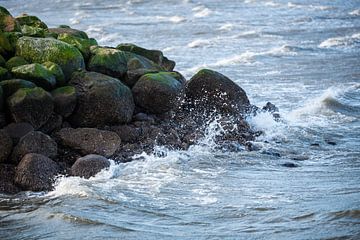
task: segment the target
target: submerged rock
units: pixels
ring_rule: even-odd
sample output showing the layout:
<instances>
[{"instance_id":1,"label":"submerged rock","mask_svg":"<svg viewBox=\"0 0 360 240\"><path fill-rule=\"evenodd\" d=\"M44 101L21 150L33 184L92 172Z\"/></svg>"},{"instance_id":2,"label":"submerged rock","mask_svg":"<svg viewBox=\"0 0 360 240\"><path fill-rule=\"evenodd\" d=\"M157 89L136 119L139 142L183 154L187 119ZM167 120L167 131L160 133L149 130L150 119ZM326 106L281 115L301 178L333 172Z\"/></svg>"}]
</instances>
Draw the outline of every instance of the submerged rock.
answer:
<instances>
[{"instance_id":1,"label":"submerged rock","mask_svg":"<svg viewBox=\"0 0 360 240\"><path fill-rule=\"evenodd\" d=\"M71 78L71 74L75 71L79 69L84 69L85 65L83 57L79 50L71 45L56 39L50 38L40 38L26 37L22 37L17 41L16 48L16 55L24 57L28 61L36 63L42 63L48 61L54 62L60 66L67 80Z\"/></svg>"},{"instance_id":2,"label":"submerged rock","mask_svg":"<svg viewBox=\"0 0 360 240\"><path fill-rule=\"evenodd\" d=\"M24 190L37 191L47 191L51 190L53 185L55 176L60 173L60 168L54 161L47 157L40 154L33 153L29 153L24 156L19 164L16 169L15 176L15 183L19 186Z\"/></svg>"},{"instance_id":3,"label":"submerged rock","mask_svg":"<svg viewBox=\"0 0 360 240\"><path fill-rule=\"evenodd\" d=\"M8 107L14 122L28 122L36 129L40 128L44 124L48 121L53 112L54 106L52 98L50 94L41 88L37 87L35 88L21 88L8 98Z\"/></svg>"},{"instance_id":4,"label":"submerged rock","mask_svg":"<svg viewBox=\"0 0 360 240\"><path fill-rule=\"evenodd\" d=\"M121 140L117 134L113 132L103 130L99 130L94 128L79 128L75 129L71 128L64 128L56 133L59 143L63 146L79 152L84 155L89 154L97 154L102 155L106 157L110 157L114 154L121 144Z\"/></svg>"},{"instance_id":5,"label":"submerged rock","mask_svg":"<svg viewBox=\"0 0 360 240\"><path fill-rule=\"evenodd\" d=\"M71 168L71 173L73 176L77 176L87 178L93 177L94 176L102 170L102 169L110 167L110 163L108 159L102 156L93 154L92 154L79 158L78 158Z\"/></svg>"},{"instance_id":6,"label":"submerged rock","mask_svg":"<svg viewBox=\"0 0 360 240\"><path fill-rule=\"evenodd\" d=\"M31 153L36 153L41 154L47 157L53 158L57 156L57 145L55 141L49 136L41 132L37 131L32 131L27 134L21 138L19 142L14 148L13 152L11 156L11 161L14 165L15 164L19 163L20 161L26 154Z\"/></svg>"},{"instance_id":7,"label":"submerged rock","mask_svg":"<svg viewBox=\"0 0 360 240\"><path fill-rule=\"evenodd\" d=\"M119 81L119 80L100 73L92 72L76 72L69 84L75 87L77 96L77 106L74 112L70 118L70 122L75 126L88 127L92 127L109 124L117 124L126 123L131 121L134 109L134 103L132 94L130 89Z\"/></svg>"},{"instance_id":8,"label":"submerged rock","mask_svg":"<svg viewBox=\"0 0 360 240\"><path fill-rule=\"evenodd\" d=\"M198 106L222 112L231 112L229 113L238 112L243 112L251 105L244 90L239 86L231 80L225 76L215 71L207 69L203 69L193 76L187 84L186 89L185 87L186 96L189 100L194 106Z\"/></svg>"},{"instance_id":9,"label":"submerged rock","mask_svg":"<svg viewBox=\"0 0 360 240\"><path fill-rule=\"evenodd\" d=\"M177 73L173 72L161 72L159 73L152 73L144 75L140 78L132 89L133 94L136 105L140 106L150 113L162 113L166 112L170 110L178 105L176 102L183 88L183 84L177 79L183 77Z\"/></svg>"}]
</instances>

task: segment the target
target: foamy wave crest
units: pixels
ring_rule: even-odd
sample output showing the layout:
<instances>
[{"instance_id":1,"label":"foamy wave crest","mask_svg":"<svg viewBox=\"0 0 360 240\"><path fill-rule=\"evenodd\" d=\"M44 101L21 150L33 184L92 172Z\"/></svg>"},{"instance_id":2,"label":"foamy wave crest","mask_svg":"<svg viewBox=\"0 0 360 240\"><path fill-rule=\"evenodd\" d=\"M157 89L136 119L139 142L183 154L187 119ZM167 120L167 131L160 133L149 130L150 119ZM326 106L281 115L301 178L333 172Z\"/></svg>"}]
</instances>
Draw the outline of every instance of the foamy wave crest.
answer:
<instances>
[{"instance_id":1,"label":"foamy wave crest","mask_svg":"<svg viewBox=\"0 0 360 240\"><path fill-rule=\"evenodd\" d=\"M198 7L194 7L192 10L194 13L194 17L196 18L200 18L205 17L211 14L213 12L210 9L204 6L196 6Z\"/></svg>"},{"instance_id":2,"label":"foamy wave crest","mask_svg":"<svg viewBox=\"0 0 360 240\"><path fill-rule=\"evenodd\" d=\"M359 43L360 41L360 33L357 33L350 36L339 37L331 38L328 39L319 44L319 47L322 48L327 48L343 46L350 46L356 43Z\"/></svg>"},{"instance_id":3,"label":"foamy wave crest","mask_svg":"<svg viewBox=\"0 0 360 240\"><path fill-rule=\"evenodd\" d=\"M225 24L224 24L218 28L218 30L227 31L231 31L234 27L235 26L231 23L227 23Z\"/></svg>"},{"instance_id":4,"label":"foamy wave crest","mask_svg":"<svg viewBox=\"0 0 360 240\"><path fill-rule=\"evenodd\" d=\"M191 48L195 48L200 47L207 46L211 44L211 41L210 40L202 39L199 39L195 40L188 44L187 47Z\"/></svg>"},{"instance_id":5,"label":"foamy wave crest","mask_svg":"<svg viewBox=\"0 0 360 240\"><path fill-rule=\"evenodd\" d=\"M354 16L360 16L360 9L355 9L357 10L354 10L348 13L351 15Z\"/></svg>"},{"instance_id":6,"label":"foamy wave crest","mask_svg":"<svg viewBox=\"0 0 360 240\"><path fill-rule=\"evenodd\" d=\"M287 6L290 8L298 8L314 10L321 10L323 11L332 9L334 8L329 6L315 5L306 5L298 4L290 2L288 2Z\"/></svg>"},{"instance_id":7,"label":"foamy wave crest","mask_svg":"<svg viewBox=\"0 0 360 240\"><path fill-rule=\"evenodd\" d=\"M174 23L178 23L185 22L186 20L186 18L182 16L170 16L172 17L164 16L156 16L156 19L160 20Z\"/></svg>"}]
</instances>

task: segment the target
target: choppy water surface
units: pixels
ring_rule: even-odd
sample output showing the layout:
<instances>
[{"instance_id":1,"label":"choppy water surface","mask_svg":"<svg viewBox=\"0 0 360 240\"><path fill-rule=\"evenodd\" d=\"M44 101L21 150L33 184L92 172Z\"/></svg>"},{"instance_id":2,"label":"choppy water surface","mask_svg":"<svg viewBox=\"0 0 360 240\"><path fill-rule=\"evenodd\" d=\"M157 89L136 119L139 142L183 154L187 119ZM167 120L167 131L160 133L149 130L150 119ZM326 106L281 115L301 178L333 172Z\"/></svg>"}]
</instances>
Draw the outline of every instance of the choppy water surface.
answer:
<instances>
[{"instance_id":1,"label":"choppy water surface","mask_svg":"<svg viewBox=\"0 0 360 240\"><path fill-rule=\"evenodd\" d=\"M113 164L110 169L89 180L77 178L60 178L53 193L24 193L14 196L0 196L0 239L92 239L96 238L159 239L354 239L360 239L360 4L359 0L339 1L258 1L254 0L236 1L209 0L205 1L146 0L114 1L107 0L69 1L11 0L0 2L15 15L25 12L37 15L51 26L66 24L85 31L104 45L114 46L119 43L130 42L149 48L160 49L170 58L177 62L177 70L189 78L199 69L205 67L217 70L230 77L245 89L252 103L261 106L270 101L279 106L283 121L276 122L266 113L249 119L253 127L266 132L255 141L263 149L257 152L231 152L218 150L212 140L217 133L216 122L210 125L207 137L187 151L169 151L160 147L151 155L144 155L144 160L118 165ZM283 163L295 163L297 168L284 167Z\"/></svg>"}]
</instances>

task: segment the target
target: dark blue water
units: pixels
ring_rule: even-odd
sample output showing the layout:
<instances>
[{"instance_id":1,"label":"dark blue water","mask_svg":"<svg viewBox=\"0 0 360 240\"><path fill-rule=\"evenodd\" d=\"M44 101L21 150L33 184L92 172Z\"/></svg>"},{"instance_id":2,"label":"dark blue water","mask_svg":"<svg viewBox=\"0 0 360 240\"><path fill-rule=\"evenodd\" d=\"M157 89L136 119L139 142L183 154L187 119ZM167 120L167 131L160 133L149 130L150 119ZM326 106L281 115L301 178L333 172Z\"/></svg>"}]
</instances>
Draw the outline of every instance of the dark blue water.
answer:
<instances>
[{"instance_id":1,"label":"dark blue water","mask_svg":"<svg viewBox=\"0 0 360 240\"><path fill-rule=\"evenodd\" d=\"M269 100L279 107L282 120L276 123L268 113L248 119L253 127L264 132L254 143L261 149L257 152L232 152L219 150L213 140L221 131L215 121L209 125L207 136L187 151L171 151L158 147L155 152L164 152L166 156L144 155L145 160L117 165L89 180L77 178L60 178L53 193L24 193L14 196L0 196L0 239L256 239L360 239L360 2L356 0L342 1L258 1L254 0L238 1L152 1L148 0L118 1L100 0L76 1L23 1L12 0L0 2L15 15L25 12L38 16L50 26L65 24L86 31L103 45L115 46L119 43L130 42L149 48L159 49L178 63L176 69L189 78L199 69L205 67L219 71L228 76L245 89L252 103L262 106ZM284 163L294 163L296 168L284 167Z\"/></svg>"}]
</instances>

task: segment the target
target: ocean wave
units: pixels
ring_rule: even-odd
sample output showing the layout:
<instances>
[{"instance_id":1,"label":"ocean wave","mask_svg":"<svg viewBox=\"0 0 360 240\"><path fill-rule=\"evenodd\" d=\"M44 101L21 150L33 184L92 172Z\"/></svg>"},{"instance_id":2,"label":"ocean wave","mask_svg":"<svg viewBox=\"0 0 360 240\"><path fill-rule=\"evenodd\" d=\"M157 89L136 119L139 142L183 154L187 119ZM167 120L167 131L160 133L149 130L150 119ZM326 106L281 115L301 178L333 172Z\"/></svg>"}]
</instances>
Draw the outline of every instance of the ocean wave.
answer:
<instances>
[{"instance_id":1,"label":"ocean wave","mask_svg":"<svg viewBox=\"0 0 360 240\"><path fill-rule=\"evenodd\" d=\"M359 43L360 41L360 33L356 33L349 36L340 37L336 37L327 39L319 44L319 47L322 48L327 48L343 46L351 46L356 43Z\"/></svg>"},{"instance_id":2,"label":"ocean wave","mask_svg":"<svg viewBox=\"0 0 360 240\"><path fill-rule=\"evenodd\" d=\"M172 17L164 16L156 16L156 19L164 21L166 21L174 23L178 23L185 22L186 20L186 18L182 16L170 16Z\"/></svg>"},{"instance_id":3,"label":"ocean wave","mask_svg":"<svg viewBox=\"0 0 360 240\"><path fill-rule=\"evenodd\" d=\"M213 12L210 9L202 5L200 6L195 7L191 10L194 12L194 17L196 18L200 18L205 17L211 14Z\"/></svg>"},{"instance_id":4,"label":"ocean wave","mask_svg":"<svg viewBox=\"0 0 360 240\"><path fill-rule=\"evenodd\" d=\"M235 26L231 23L226 23L222 25L218 28L218 30L225 31L231 31L234 27Z\"/></svg>"},{"instance_id":5,"label":"ocean wave","mask_svg":"<svg viewBox=\"0 0 360 240\"><path fill-rule=\"evenodd\" d=\"M330 6L316 5L310 5L312 4L308 5L298 4L296 3L288 2L287 6L290 8L298 8L314 10L322 10L320 11L330 10L334 8Z\"/></svg>"},{"instance_id":6,"label":"ocean wave","mask_svg":"<svg viewBox=\"0 0 360 240\"><path fill-rule=\"evenodd\" d=\"M354 16L360 16L360 9L355 9L357 10L354 10L348 13L351 15Z\"/></svg>"},{"instance_id":7,"label":"ocean wave","mask_svg":"<svg viewBox=\"0 0 360 240\"><path fill-rule=\"evenodd\" d=\"M207 46L211 44L211 41L206 39L199 39L195 40L188 44L187 47L192 48L202 47Z\"/></svg>"}]
</instances>

